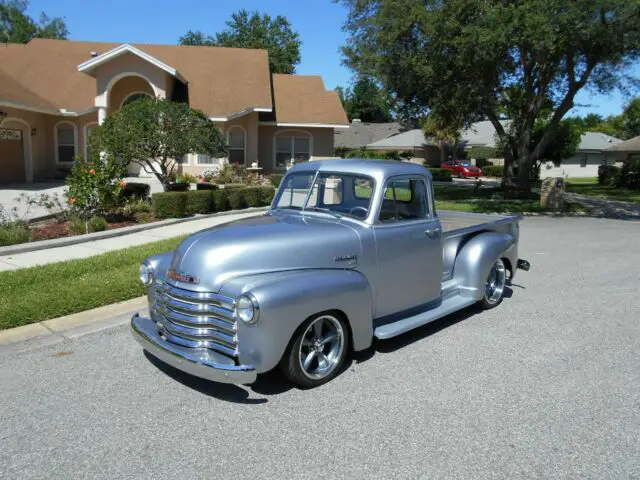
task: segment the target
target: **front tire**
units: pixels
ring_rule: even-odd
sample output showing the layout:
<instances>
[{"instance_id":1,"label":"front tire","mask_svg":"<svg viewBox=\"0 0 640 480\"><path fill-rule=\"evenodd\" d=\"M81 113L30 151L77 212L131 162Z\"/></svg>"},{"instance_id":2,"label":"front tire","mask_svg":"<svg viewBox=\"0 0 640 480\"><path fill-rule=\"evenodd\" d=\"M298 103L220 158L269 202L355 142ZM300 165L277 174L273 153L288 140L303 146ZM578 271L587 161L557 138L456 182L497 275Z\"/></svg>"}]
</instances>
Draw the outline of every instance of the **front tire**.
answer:
<instances>
[{"instance_id":1,"label":"front tire","mask_svg":"<svg viewBox=\"0 0 640 480\"><path fill-rule=\"evenodd\" d=\"M349 343L349 331L345 321L340 317L332 313L323 313L311 317L298 328L279 366L287 378L296 385L303 388L314 388L328 382L338 374L346 356Z\"/></svg>"},{"instance_id":2,"label":"front tire","mask_svg":"<svg viewBox=\"0 0 640 480\"><path fill-rule=\"evenodd\" d=\"M482 308L488 310L496 307L503 301L507 278L507 270L504 263L500 258L493 265L485 283L485 294L483 298L479 303Z\"/></svg>"}]
</instances>

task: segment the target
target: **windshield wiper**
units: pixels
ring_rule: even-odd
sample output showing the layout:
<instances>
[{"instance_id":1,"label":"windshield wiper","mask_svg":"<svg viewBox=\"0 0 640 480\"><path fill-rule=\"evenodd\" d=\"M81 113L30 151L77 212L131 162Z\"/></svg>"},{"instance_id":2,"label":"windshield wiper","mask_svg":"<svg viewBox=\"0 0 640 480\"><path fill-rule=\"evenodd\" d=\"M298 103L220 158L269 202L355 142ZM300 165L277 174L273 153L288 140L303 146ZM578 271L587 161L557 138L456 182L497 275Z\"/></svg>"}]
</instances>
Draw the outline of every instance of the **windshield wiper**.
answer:
<instances>
[{"instance_id":1,"label":"windshield wiper","mask_svg":"<svg viewBox=\"0 0 640 480\"><path fill-rule=\"evenodd\" d=\"M315 206L311 206L309 207L305 207L304 210L319 211L324 213L328 213L336 218L341 218L340 214L328 208L319 207Z\"/></svg>"}]
</instances>

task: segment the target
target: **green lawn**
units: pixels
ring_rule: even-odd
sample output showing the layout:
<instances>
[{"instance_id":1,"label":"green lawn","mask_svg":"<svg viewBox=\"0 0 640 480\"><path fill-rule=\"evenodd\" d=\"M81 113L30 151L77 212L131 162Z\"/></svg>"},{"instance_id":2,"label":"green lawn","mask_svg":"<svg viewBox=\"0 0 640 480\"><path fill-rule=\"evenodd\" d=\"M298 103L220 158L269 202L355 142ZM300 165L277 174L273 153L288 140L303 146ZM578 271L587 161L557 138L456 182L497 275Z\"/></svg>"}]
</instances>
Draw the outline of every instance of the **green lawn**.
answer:
<instances>
[{"instance_id":1,"label":"green lawn","mask_svg":"<svg viewBox=\"0 0 640 480\"><path fill-rule=\"evenodd\" d=\"M600 185L598 183L597 178L571 178L567 180L566 190L575 193L610 200L615 200L631 202L640 202L640 190L636 190L625 188L620 188L612 186Z\"/></svg>"},{"instance_id":2,"label":"green lawn","mask_svg":"<svg viewBox=\"0 0 640 480\"><path fill-rule=\"evenodd\" d=\"M177 237L161 241L111 252L89 258L46 265L9 272L3 272L0 276L0 329L11 328L90 309L144 295L145 289L138 280L138 269L142 260L148 256L168 251L174 249L184 237Z\"/></svg>"}]
</instances>

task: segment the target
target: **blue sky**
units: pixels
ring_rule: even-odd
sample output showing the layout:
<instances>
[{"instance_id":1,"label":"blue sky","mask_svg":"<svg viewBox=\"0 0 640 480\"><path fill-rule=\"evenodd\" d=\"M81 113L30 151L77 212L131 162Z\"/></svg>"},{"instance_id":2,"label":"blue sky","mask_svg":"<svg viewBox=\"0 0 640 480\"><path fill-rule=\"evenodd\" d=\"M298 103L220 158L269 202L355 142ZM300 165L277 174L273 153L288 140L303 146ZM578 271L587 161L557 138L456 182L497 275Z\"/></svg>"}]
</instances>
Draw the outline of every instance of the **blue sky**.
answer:
<instances>
[{"instance_id":1,"label":"blue sky","mask_svg":"<svg viewBox=\"0 0 640 480\"><path fill-rule=\"evenodd\" d=\"M350 71L341 65L339 47L345 43L346 35L341 29L347 11L340 5L328 0L234 0L230 1L214 0L185 0L181 1L155 0L110 0L99 2L92 0L31 0L28 13L37 18L42 10L50 16L64 16L72 40L110 41L117 42L175 44L187 30L200 30L207 34L212 34L225 28L225 21L230 18L231 13L240 9L257 10L275 16L279 14L287 17L295 30L299 32L302 40L302 62L296 71L301 74L321 74L328 89L348 84L352 76ZM605 96L591 95L587 92L580 92L573 113L584 114L592 111L604 115L621 113L625 98L618 92ZM640 77L640 66L636 66L635 75Z\"/></svg>"}]
</instances>

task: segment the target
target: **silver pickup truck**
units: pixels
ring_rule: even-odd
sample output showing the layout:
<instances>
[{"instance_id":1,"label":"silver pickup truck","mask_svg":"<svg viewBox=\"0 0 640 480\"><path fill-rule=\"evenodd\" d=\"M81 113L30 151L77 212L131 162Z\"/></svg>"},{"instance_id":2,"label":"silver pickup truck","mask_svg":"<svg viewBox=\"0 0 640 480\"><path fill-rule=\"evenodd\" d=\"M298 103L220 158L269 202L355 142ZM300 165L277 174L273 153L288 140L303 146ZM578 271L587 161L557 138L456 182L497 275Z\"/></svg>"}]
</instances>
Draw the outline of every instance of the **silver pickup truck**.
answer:
<instances>
[{"instance_id":1,"label":"silver pickup truck","mask_svg":"<svg viewBox=\"0 0 640 480\"><path fill-rule=\"evenodd\" d=\"M430 171L419 165L394 161L335 160L304 163L291 168L283 179L268 213L199 232L184 240L174 251L145 259L140 268L140 281L147 286L150 318L135 315L130 322L134 337L149 353L176 368L199 377L220 382L247 384L255 381L257 374L279 367L292 382L301 387L316 387L337 376L348 352L370 348L373 338L388 339L474 304L488 310L501 304L506 286L518 268L528 270L529 263L518 258L518 217L436 211Z\"/></svg>"}]
</instances>

